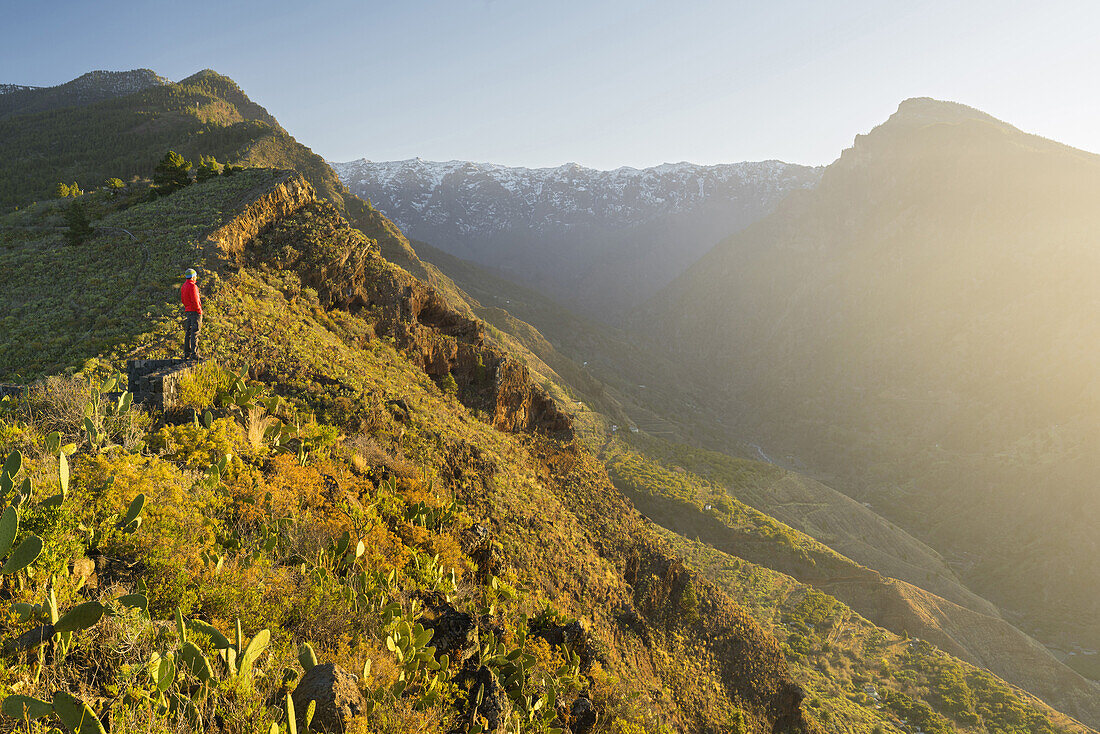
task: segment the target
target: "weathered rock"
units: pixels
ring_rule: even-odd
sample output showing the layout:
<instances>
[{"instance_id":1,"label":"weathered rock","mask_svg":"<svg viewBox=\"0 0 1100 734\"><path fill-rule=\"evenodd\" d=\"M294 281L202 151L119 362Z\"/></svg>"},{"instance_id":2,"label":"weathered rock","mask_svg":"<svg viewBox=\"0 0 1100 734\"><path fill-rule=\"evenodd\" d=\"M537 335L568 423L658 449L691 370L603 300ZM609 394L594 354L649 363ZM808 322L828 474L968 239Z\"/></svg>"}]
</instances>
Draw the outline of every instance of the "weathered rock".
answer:
<instances>
[{"instance_id":1,"label":"weathered rock","mask_svg":"<svg viewBox=\"0 0 1100 734\"><path fill-rule=\"evenodd\" d=\"M435 646L437 659L446 653L452 662L463 663L475 648L473 641L477 624L472 616L457 609L440 597L426 600L428 614L419 619L424 628L434 630L430 645Z\"/></svg>"},{"instance_id":2,"label":"weathered rock","mask_svg":"<svg viewBox=\"0 0 1100 734\"><path fill-rule=\"evenodd\" d=\"M596 649L592 642L589 633L579 621L574 621L564 625L548 624L531 628L531 635L540 637L552 646L566 648L579 656L580 660L580 666L581 672L587 672L596 658Z\"/></svg>"},{"instance_id":3,"label":"weathered rock","mask_svg":"<svg viewBox=\"0 0 1100 734\"><path fill-rule=\"evenodd\" d=\"M498 730L504 708L502 700L504 694L494 674L486 666L481 666L475 671L466 670L456 678L456 683L467 692L468 705L464 717L464 722L482 718L485 730L490 733Z\"/></svg>"},{"instance_id":4,"label":"weathered rock","mask_svg":"<svg viewBox=\"0 0 1100 734\"><path fill-rule=\"evenodd\" d=\"M366 711L366 702L353 676L331 663L315 666L307 671L292 694L299 726L304 731L304 717L310 701L316 701L315 711L310 728L315 731L345 733L350 720Z\"/></svg>"},{"instance_id":5,"label":"weathered rock","mask_svg":"<svg viewBox=\"0 0 1100 734\"><path fill-rule=\"evenodd\" d=\"M463 548L477 566L476 579L481 583L487 582L491 576L500 574L502 562L498 544L494 543L491 531L482 524L476 523L463 536Z\"/></svg>"},{"instance_id":6,"label":"weathered rock","mask_svg":"<svg viewBox=\"0 0 1100 734\"><path fill-rule=\"evenodd\" d=\"M94 561L89 558L83 557L73 561L72 578L74 585L78 588L83 587L92 589L97 588L96 565Z\"/></svg>"},{"instance_id":7,"label":"weathered rock","mask_svg":"<svg viewBox=\"0 0 1100 734\"><path fill-rule=\"evenodd\" d=\"M316 200L315 192L311 184L298 173L287 171L275 173L283 179L269 191L255 200L242 212L225 225L208 235L209 254L213 254L239 265L245 249L259 233L278 219L288 216Z\"/></svg>"}]
</instances>

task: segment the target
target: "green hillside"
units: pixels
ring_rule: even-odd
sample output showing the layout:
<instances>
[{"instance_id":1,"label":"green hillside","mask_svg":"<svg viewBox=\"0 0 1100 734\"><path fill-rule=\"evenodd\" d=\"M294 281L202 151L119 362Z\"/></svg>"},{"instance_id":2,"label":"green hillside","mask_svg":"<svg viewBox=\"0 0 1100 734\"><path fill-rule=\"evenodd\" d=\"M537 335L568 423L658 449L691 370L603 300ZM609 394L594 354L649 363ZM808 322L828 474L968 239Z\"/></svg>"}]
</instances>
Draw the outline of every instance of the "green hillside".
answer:
<instances>
[{"instance_id":1,"label":"green hillside","mask_svg":"<svg viewBox=\"0 0 1100 734\"><path fill-rule=\"evenodd\" d=\"M96 408L97 434L82 426L86 382L137 349L147 358L172 354L174 289L150 283L148 321L130 308L124 292L150 268L136 257L112 263L116 278L99 283L103 302L80 303L80 309L113 319L110 303L123 303L125 328L59 346L40 369L88 361L83 376L52 378L22 398L4 400L0 451L25 457L12 478L32 480L14 546L34 533L45 548L30 568L0 582L14 604L38 604L51 593L62 615L79 607L81 621L62 655L52 652L41 677L37 653L10 652L0 674L0 693L49 700L58 689L76 695L117 731L140 720L173 732L179 721L226 731L254 731L255 721L280 721L285 692L303 675L298 646L309 641L319 661L362 674L359 689L376 707L360 724L370 731L442 730L482 720L530 732L562 728L581 693L600 713L599 731L713 730L811 731L777 643L715 586L681 568L610 484L598 461L580 449L537 432L513 434L493 425L538 425L538 388L466 373L462 355L471 353L486 370L506 370L499 352L479 345L460 314L431 303L431 291L379 257L377 246L344 222L330 205L305 197L238 252L234 233L256 227L254 201L296 196L306 184L279 172L248 171L194 185L165 198L125 206L93 222L101 228L123 224L169 268L178 256L200 267L206 307L204 349L214 359L184 385L185 399L210 413L197 423L134 408L119 415ZM2 233L5 258L66 248L59 231L26 226L51 217L49 203L7 216ZM408 627L470 613L472 640L449 649L406 638ZM245 641L271 637L248 675L232 673L217 651L239 620ZM58 485L57 457L46 441L51 429L71 448L67 494L56 509L40 504ZM78 292L95 279L95 258L73 258L60 291ZM175 660L176 672L161 694L145 669L152 653ZM137 532L119 532L113 523L140 492L147 502ZM37 611L0 622L5 641L35 629ZM423 357L449 343L458 348L443 372ZM5 313L34 288L2 289ZM106 232L81 246L109 250L120 243ZM95 623L83 605L105 605L106 617ZM503 688L470 690L478 675ZM260 389L242 409L237 390ZM523 404L511 404L508 389L526 393ZM409 287L425 312L409 311ZM80 577L84 557L93 559L91 576ZM178 609L186 634L170 623Z\"/></svg>"},{"instance_id":2,"label":"green hillside","mask_svg":"<svg viewBox=\"0 0 1100 734\"><path fill-rule=\"evenodd\" d=\"M230 79L207 69L174 84L153 75L158 84L127 95L110 73L90 74L60 86L0 96L0 212L53 197L57 183L74 184L87 191L101 187L106 178L118 178L141 190L165 152L173 149L197 165L204 156L235 165L295 170L307 178L321 197L330 202L354 225L379 243L385 256L444 292L454 305L463 303L450 281L433 268L419 261L402 232L370 205L349 193L323 159L289 135L262 106L254 102ZM121 76L138 75L137 86L153 83L142 72L128 72Z\"/></svg>"},{"instance_id":3,"label":"green hillside","mask_svg":"<svg viewBox=\"0 0 1100 734\"><path fill-rule=\"evenodd\" d=\"M923 638L956 664L961 660L993 673L1023 689L1017 705L1030 709L1034 695L1088 723L1098 716L1097 686L1057 661L1048 651L1000 618L990 604L971 595L958 601L971 604L971 608L939 597L918 586L892 579L857 563L802 532L747 504L766 494L778 500L791 494L790 485L806 480L770 464L736 459L685 446L665 444L642 435L628 441L611 441L600 453L615 484L653 521L684 538L707 544L709 557L702 569L715 564L754 567L757 575L792 578L813 598L824 596L863 618L883 636ZM878 686L892 680L888 669L882 672L870 664L859 674ZM942 713L943 709L934 696L918 687L914 697ZM999 724L987 724L989 732L1000 731ZM788 654L788 660L795 666L800 658ZM803 513L812 514L814 507L802 506ZM774 607L766 614L778 614L779 606ZM799 677L800 683L816 677Z\"/></svg>"}]
</instances>

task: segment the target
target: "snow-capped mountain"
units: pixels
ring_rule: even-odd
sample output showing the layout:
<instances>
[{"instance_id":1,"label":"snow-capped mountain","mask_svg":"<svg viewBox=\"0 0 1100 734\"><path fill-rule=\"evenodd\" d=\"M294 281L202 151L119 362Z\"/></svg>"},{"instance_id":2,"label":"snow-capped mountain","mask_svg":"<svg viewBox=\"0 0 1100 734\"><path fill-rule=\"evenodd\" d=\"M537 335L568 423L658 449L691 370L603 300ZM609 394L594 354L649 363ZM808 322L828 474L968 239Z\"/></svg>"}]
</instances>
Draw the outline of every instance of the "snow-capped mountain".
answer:
<instances>
[{"instance_id":1,"label":"snow-capped mountain","mask_svg":"<svg viewBox=\"0 0 1100 734\"><path fill-rule=\"evenodd\" d=\"M343 182L356 194L370 201L411 236L452 254L483 264L569 303L600 315L640 302L667 283L720 240L772 211L791 190L814 187L822 169L769 161L705 166L686 163L667 164L645 169L621 168L604 172L569 163L555 168L533 169L461 161L435 162L418 159L390 162L356 161L332 164Z\"/></svg>"}]
</instances>

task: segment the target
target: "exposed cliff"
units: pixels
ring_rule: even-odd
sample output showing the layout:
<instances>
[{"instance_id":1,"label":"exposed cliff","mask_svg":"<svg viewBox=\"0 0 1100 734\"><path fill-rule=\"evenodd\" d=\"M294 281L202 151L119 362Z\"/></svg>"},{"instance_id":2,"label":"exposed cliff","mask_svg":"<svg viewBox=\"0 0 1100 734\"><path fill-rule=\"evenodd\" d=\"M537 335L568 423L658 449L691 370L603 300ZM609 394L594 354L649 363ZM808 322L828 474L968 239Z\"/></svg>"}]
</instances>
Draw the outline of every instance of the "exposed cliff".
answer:
<instances>
[{"instance_id":1,"label":"exposed cliff","mask_svg":"<svg viewBox=\"0 0 1100 734\"><path fill-rule=\"evenodd\" d=\"M296 271L305 284L315 289L326 306L374 312L377 335L391 337L424 372L438 380L454 379L459 399L469 406L486 411L493 426L506 431L536 430L571 436L571 421L542 386L535 383L528 367L485 343L485 324L456 309L434 288L382 258L377 243L350 226L330 203L319 201L312 186L299 174L287 173L243 198L241 213L207 236L207 262L231 269L250 262Z\"/></svg>"},{"instance_id":2,"label":"exposed cliff","mask_svg":"<svg viewBox=\"0 0 1100 734\"><path fill-rule=\"evenodd\" d=\"M208 235L208 247L213 247L209 254L226 262L238 265L243 264L245 249L259 233L280 218L291 215L302 207L317 200L313 186L297 172L286 171L271 184L245 194L242 199L251 200L240 214Z\"/></svg>"}]
</instances>

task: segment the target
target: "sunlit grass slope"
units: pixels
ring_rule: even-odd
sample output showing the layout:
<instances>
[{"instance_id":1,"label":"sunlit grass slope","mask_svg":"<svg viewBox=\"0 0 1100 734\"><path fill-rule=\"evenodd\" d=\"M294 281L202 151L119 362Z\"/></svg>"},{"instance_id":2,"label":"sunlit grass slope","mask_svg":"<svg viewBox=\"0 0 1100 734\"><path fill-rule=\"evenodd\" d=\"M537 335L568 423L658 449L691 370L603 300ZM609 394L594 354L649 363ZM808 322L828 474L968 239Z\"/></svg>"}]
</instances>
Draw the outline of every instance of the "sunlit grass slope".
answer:
<instances>
[{"instance_id":1,"label":"sunlit grass slope","mask_svg":"<svg viewBox=\"0 0 1100 734\"><path fill-rule=\"evenodd\" d=\"M540 435L499 432L443 380L433 380L385 334L386 304L337 305L332 287L354 273L406 283L366 237L342 223L329 206L315 202L281 218L242 252L226 252L206 236L287 176L249 170L92 218L101 233L82 246L110 261L108 275L94 257L65 259L61 231L50 227L49 207L22 212L4 223L2 253L33 269L36 253L53 260L58 276L50 287L46 269L36 271L35 286L4 287L10 326L30 337L34 321L46 321L62 339L4 353L5 378L87 367L76 381L55 377L25 397L0 403L0 452L25 456L15 476L32 480L17 542L33 533L44 539L43 555L17 578L4 576L0 588L15 603L40 604L52 593L62 613L91 600L112 612L74 635L65 656L9 653L0 669L0 697L16 694L47 700L61 690L85 700L112 731L200 729L248 733L283 720L285 696L304 672L299 646L310 642L320 663L334 662L356 675L373 712L356 723L360 731L447 731L481 722L520 731L551 731L569 725L576 700L585 696L600 714L594 732L818 731L802 711L778 642L716 586L683 567L611 484L601 464L580 447ZM90 434L83 421L89 389L82 379L104 375L131 353L154 357L176 353L176 274L187 263L200 269L206 315L201 348L213 360L184 382L183 396L202 417L90 411L101 432ZM234 639L238 619L245 641L271 635L248 676L230 677L216 650L222 635ZM442 618L468 626L443 659L444 634L407 656L407 629ZM59 483L58 458L46 444L50 430L72 448L70 491L57 508L40 505ZM153 653L182 663L163 691L168 711L147 671ZM140 492L148 499L137 532L121 532L117 518ZM39 619L0 617L0 636L9 641L36 627ZM151 250L147 261L105 229L123 225ZM148 615L118 599L139 593L148 601ZM479 697L473 681L495 680ZM50 311L76 298L72 311Z\"/></svg>"}]
</instances>

